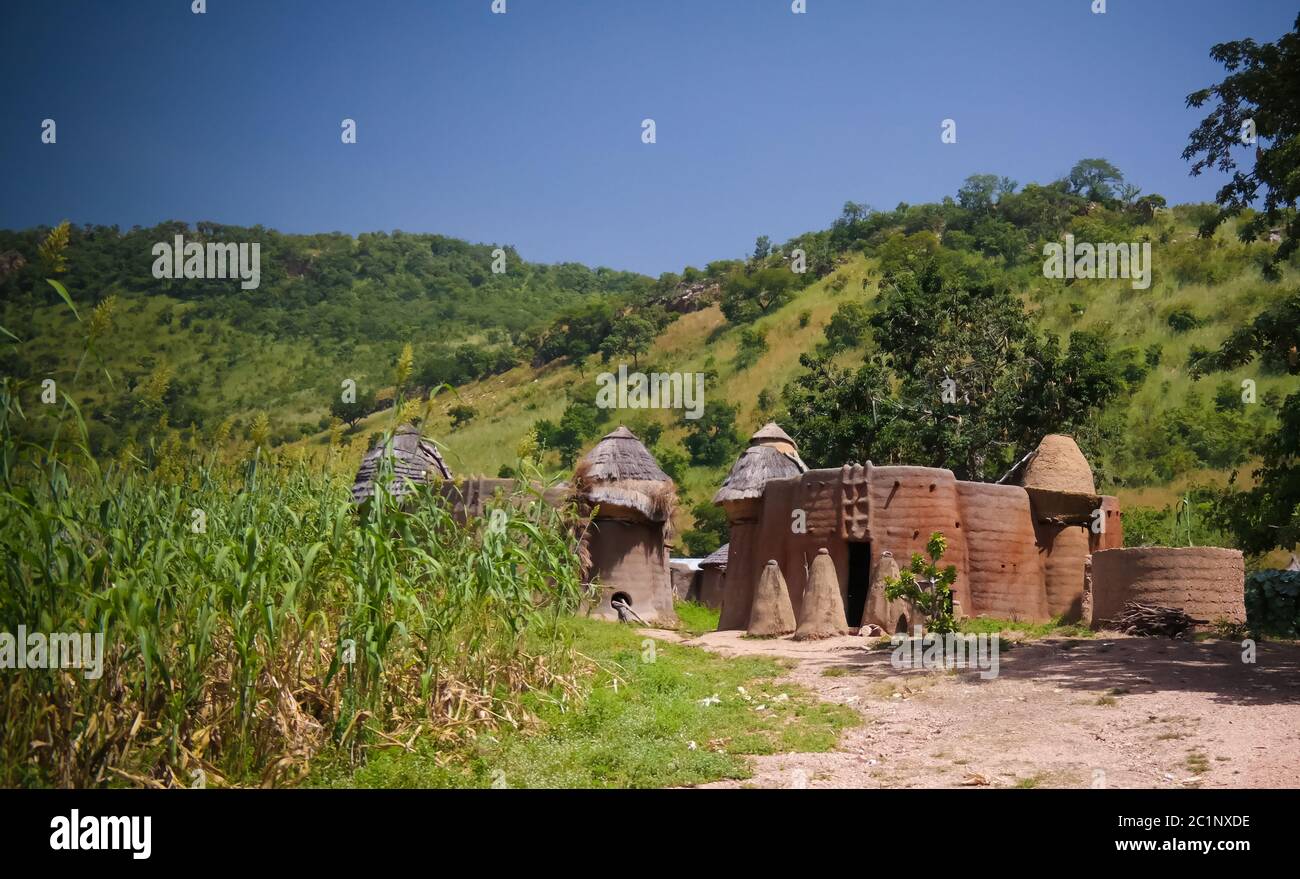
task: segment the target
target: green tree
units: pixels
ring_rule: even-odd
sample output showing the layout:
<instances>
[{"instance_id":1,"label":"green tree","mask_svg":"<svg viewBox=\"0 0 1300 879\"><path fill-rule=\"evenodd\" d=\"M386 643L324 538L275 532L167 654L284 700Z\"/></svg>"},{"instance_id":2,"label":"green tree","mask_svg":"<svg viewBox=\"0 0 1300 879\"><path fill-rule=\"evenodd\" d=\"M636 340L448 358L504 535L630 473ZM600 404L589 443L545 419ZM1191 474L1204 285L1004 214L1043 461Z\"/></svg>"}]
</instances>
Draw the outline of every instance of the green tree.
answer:
<instances>
[{"instance_id":1,"label":"green tree","mask_svg":"<svg viewBox=\"0 0 1300 879\"><path fill-rule=\"evenodd\" d=\"M330 407L330 414L346 424L351 428L355 427L358 422L375 410L377 404L374 391L370 390L357 396L353 402L346 402L340 398L333 401Z\"/></svg>"},{"instance_id":2,"label":"green tree","mask_svg":"<svg viewBox=\"0 0 1300 879\"><path fill-rule=\"evenodd\" d=\"M656 335L656 326L644 317L636 315L629 315L615 320L609 334L600 344L602 361L608 363L610 359L623 355L632 357L634 366L639 366L639 356L647 352Z\"/></svg>"},{"instance_id":3,"label":"green tree","mask_svg":"<svg viewBox=\"0 0 1300 879\"><path fill-rule=\"evenodd\" d=\"M1119 187L1124 183L1123 173L1107 160L1100 158L1082 159L1074 165L1066 178L1071 192L1084 197L1091 201L1106 202L1114 201Z\"/></svg>"},{"instance_id":4,"label":"green tree","mask_svg":"<svg viewBox=\"0 0 1300 879\"><path fill-rule=\"evenodd\" d=\"M1094 413L1124 389L1120 365L1110 356L1106 341L1095 334L1075 332L1064 352L1054 335L1039 339L1019 298L995 280L986 279L954 253L928 253L916 268L897 271L881 294L879 310L869 319L877 350L889 353L874 356L855 369L836 367L828 357L804 354L800 359L807 371L784 389L793 435L806 459L828 467L852 461L923 464L950 468L963 479L995 478L1047 433L1091 427Z\"/></svg>"},{"instance_id":5,"label":"green tree","mask_svg":"<svg viewBox=\"0 0 1300 879\"><path fill-rule=\"evenodd\" d=\"M683 533L683 540L691 556L697 558L706 556L712 553L729 540L729 525L725 511L708 500L697 504L691 508L693 520L693 528Z\"/></svg>"},{"instance_id":6,"label":"green tree","mask_svg":"<svg viewBox=\"0 0 1300 879\"><path fill-rule=\"evenodd\" d=\"M1282 402L1278 412L1277 428L1260 439L1253 450L1262 458L1262 466L1253 472L1255 487L1244 491L1229 489L1224 496L1221 519L1235 535L1240 548L1250 553L1264 553L1276 547L1291 548L1300 542L1300 438L1300 393L1293 393ZM1291 375L1300 375L1300 290L1294 290L1285 298L1264 311L1250 324L1232 333L1216 351L1204 353L1192 361L1193 374L1198 377L1214 371L1237 368L1259 358L1274 368L1282 368Z\"/></svg>"},{"instance_id":7,"label":"green tree","mask_svg":"<svg viewBox=\"0 0 1300 879\"><path fill-rule=\"evenodd\" d=\"M729 462L743 445L743 440L737 429L735 422L737 407L712 400L706 406L701 418L688 421L688 434L684 440L692 465L716 467Z\"/></svg>"},{"instance_id":8,"label":"green tree","mask_svg":"<svg viewBox=\"0 0 1300 879\"><path fill-rule=\"evenodd\" d=\"M1215 196L1220 210L1202 225L1202 235L1210 235L1225 219L1241 214L1263 194L1263 211L1251 216L1238 229L1243 240L1254 240L1284 219L1284 238L1276 253L1274 267L1300 247L1300 221L1294 209L1300 193L1300 94L1295 83L1300 82L1300 15L1291 30L1275 42L1262 44L1247 39L1217 44L1210 49L1210 57L1225 66L1229 74L1222 82L1188 95L1187 105L1196 109L1212 103L1212 110L1191 134L1182 158L1193 162L1191 172L1195 176L1210 168L1232 176ZM1239 167L1235 154L1239 150L1255 159L1250 170Z\"/></svg>"},{"instance_id":9,"label":"green tree","mask_svg":"<svg viewBox=\"0 0 1300 879\"><path fill-rule=\"evenodd\" d=\"M886 579L884 593L889 602L904 598L926 617L925 629L938 635L956 631L956 625L952 587L957 575L957 568L952 564L940 570L938 564L946 550L946 539L942 532L933 532L927 543L928 562L918 553L913 553L909 568L901 571L898 576Z\"/></svg>"},{"instance_id":10,"label":"green tree","mask_svg":"<svg viewBox=\"0 0 1300 879\"><path fill-rule=\"evenodd\" d=\"M735 323L750 322L791 300L801 284L801 277L786 267L769 267L750 272L739 270L732 273L723 286L721 308L728 321Z\"/></svg>"}]
</instances>

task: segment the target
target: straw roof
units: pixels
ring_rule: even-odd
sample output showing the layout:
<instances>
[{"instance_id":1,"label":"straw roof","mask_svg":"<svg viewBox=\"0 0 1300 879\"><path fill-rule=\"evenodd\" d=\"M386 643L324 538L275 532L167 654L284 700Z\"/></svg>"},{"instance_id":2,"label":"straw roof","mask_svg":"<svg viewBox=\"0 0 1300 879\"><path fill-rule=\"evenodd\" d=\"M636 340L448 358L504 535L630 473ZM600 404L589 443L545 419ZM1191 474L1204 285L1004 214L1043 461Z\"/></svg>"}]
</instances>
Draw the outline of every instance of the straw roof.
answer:
<instances>
[{"instance_id":1,"label":"straw roof","mask_svg":"<svg viewBox=\"0 0 1300 879\"><path fill-rule=\"evenodd\" d=\"M1092 472L1088 462L1073 439L1068 435L1051 434L1044 437L1032 456L1024 465L1020 478L1020 484L1027 488L1069 493L1094 494L1096 490Z\"/></svg>"},{"instance_id":2,"label":"straw roof","mask_svg":"<svg viewBox=\"0 0 1300 879\"><path fill-rule=\"evenodd\" d=\"M774 422L770 422L752 436L748 447L735 463L713 500L715 504L760 497L767 482L773 479L780 479L796 476L808 470L807 465L801 460L792 439Z\"/></svg>"},{"instance_id":3,"label":"straw roof","mask_svg":"<svg viewBox=\"0 0 1300 879\"><path fill-rule=\"evenodd\" d=\"M393 479L387 490L398 498L409 493L415 484L428 484L439 479L450 479L452 474L435 445L421 435L413 425L407 424L397 428L386 443L379 443L364 456L352 488L352 501L361 504L372 497L383 457L390 457L393 470Z\"/></svg>"},{"instance_id":4,"label":"straw roof","mask_svg":"<svg viewBox=\"0 0 1300 879\"><path fill-rule=\"evenodd\" d=\"M620 510L633 511L654 522L668 521L676 504L675 487L670 477L661 469L653 456L634 434L623 425L604 437L582 458L574 472L574 490L589 505L600 505L605 513L615 513Z\"/></svg>"},{"instance_id":5,"label":"straw roof","mask_svg":"<svg viewBox=\"0 0 1300 879\"><path fill-rule=\"evenodd\" d=\"M721 568L725 570L728 564L729 552L729 544L723 544L719 549L703 559L700 563L700 568L711 567Z\"/></svg>"}]
</instances>

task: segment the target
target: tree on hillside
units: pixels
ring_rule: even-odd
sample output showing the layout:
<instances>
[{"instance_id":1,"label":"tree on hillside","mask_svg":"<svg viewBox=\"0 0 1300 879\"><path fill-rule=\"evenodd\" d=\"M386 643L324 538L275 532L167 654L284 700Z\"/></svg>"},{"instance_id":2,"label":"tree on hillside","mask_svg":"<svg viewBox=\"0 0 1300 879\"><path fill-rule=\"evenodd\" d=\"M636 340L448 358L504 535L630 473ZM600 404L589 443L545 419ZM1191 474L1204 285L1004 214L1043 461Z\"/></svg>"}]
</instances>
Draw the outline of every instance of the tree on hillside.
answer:
<instances>
[{"instance_id":1,"label":"tree on hillside","mask_svg":"<svg viewBox=\"0 0 1300 879\"><path fill-rule=\"evenodd\" d=\"M737 407L714 400L708 403L701 418L687 422L688 434L683 442L690 456L692 465L716 467L730 462L744 444L736 426Z\"/></svg>"},{"instance_id":2,"label":"tree on hillside","mask_svg":"<svg viewBox=\"0 0 1300 879\"><path fill-rule=\"evenodd\" d=\"M1262 553L1277 547L1290 548L1300 542L1300 418L1300 392L1288 396L1279 408L1277 429L1259 441L1253 451L1262 458L1262 466L1254 472L1255 487L1245 491L1228 491L1221 506L1223 523L1235 534L1239 545L1245 552ZM1296 290L1263 312L1250 324L1231 334L1217 351L1205 353L1192 361L1193 375L1199 377L1211 372L1237 368L1259 358L1267 368L1284 370L1292 375L1300 375L1300 290Z\"/></svg>"},{"instance_id":3,"label":"tree on hillside","mask_svg":"<svg viewBox=\"0 0 1300 879\"><path fill-rule=\"evenodd\" d=\"M1263 189L1263 211L1246 220L1239 229L1242 240L1253 240L1273 224L1284 220L1283 239L1271 265L1273 277L1278 277L1277 265L1300 248L1300 225L1294 208L1300 195L1300 89L1300 20L1298 16L1293 29L1274 43L1260 45L1248 39L1214 45L1210 55L1230 72L1223 82L1188 96L1187 105L1198 108L1214 100L1216 107L1191 134L1183 157L1193 162L1192 175L1212 167L1233 177L1217 194L1218 213L1204 221L1201 234L1209 234L1228 217L1239 215L1258 200ZM1294 547L1300 539L1300 392L1280 403L1277 429L1258 442L1254 451L1262 457L1262 465L1254 474L1256 486L1248 491L1228 491L1224 498L1222 517L1245 552L1264 552L1276 547ZM1300 376L1300 290L1293 290L1223 342L1217 351L1197 354L1191 362L1194 376L1238 367L1259 358L1265 367ZM1239 168L1233 152L1251 132L1256 136L1252 168Z\"/></svg>"},{"instance_id":4,"label":"tree on hillside","mask_svg":"<svg viewBox=\"0 0 1300 879\"><path fill-rule=\"evenodd\" d=\"M607 363L613 358L620 356L631 356L634 367L639 366L639 356L647 352L656 335L656 327L652 322L640 316L634 314L619 318L613 324L609 334L600 344L599 348L603 362Z\"/></svg>"},{"instance_id":5,"label":"tree on hillside","mask_svg":"<svg viewBox=\"0 0 1300 879\"><path fill-rule=\"evenodd\" d=\"M801 277L786 267L766 267L752 272L736 271L729 276L723 287L721 308L728 321L735 323L752 321L789 301L802 284Z\"/></svg>"},{"instance_id":6,"label":"tree on hillside","mask_svg":"<svg viewBox=\"0 0 1300 879\"><path fill-rule=\"evenodd\" d=\"M354 428L358 422L375 410L377 404L375 391L371 390L356 396L354 401L344 401L341 397L333 401L330 407L330 414L346 424L350 428Z\"/></svg>"},{"instance_id":7,"label":"tree on hillside","mask_svg":"<svg viewBox=\"0 0 1300 879\"><path fill-rule=\"evenodd\" d=\"M879 310L869 319L878 354L855 369L838 368L827 358L804 354L800 362L809 370L784 389L793 435L807 460L826 467L851 461L925 464L950 468L961 478L992 479L1049 432L1077 430L1123 388L1119 365L1110 357L1104 340L1086 333L1074 333L1065 352L1054 337L1039 339L1021 302L1006 286L981 278L954 253L919 251L915 267L897 269L881 295Z\"/></svg>"},{"instance_id":8,"label":"tree on hillside","mask_svg":"<svg viewBox=\"0 0 1300 879\"><path fill-rule=\"evenodd\" d=\"M1263 195L1263 211L1244 222L1239 230L1243 240L1254 240L1274 225L1284 224L1284 236L1275 258L1275 264L1288 258L1300 244L1300 220L1294 210L1300 191L1300 87L1300 15L1291 30L1274 43L1259 44L1250 39L1216 44L1209 53L1213 59L1223 64L1230 73L1222 82L1187 96L1188 107L1200 108L1213 101L1213 110L1192 133L1182 158L1193 162L1191 173L1194 177L1210 167L1232 177L1217 193L1218 215L1208 218L1201 231L1208 236L1226 219L1240 214ZM1239 168L1234 154L1238 149L1254 156L1254 165L1248 170Z\"/></svg>"},{"instance_id":9,"label":"tree on hillside","mask_svg":"<svg viewBox=\"0 0 1300 879\"><path fill-rule=\"evenodd\" d=\"M969 176L958 191L957 202L964 209L979 213L990 211L1003 196L1015 191L1017 183L1009 178L991 174L978 174Z\"/></svg>"},{"instance_id":10,"label":"tree on hillside","mask_svg":"<svg viewBox=\"0 0 1300 879\"><path fill-rule=\"evenodd\" d=\"M1066 180L1072 193L1082 196L1091 201L1106 202L1114 200L1118 189L1124 182L1123 174L1110 161L1100 158L1082 159L1075 164L1067 176Z\"/></svg>"}]
</instances>

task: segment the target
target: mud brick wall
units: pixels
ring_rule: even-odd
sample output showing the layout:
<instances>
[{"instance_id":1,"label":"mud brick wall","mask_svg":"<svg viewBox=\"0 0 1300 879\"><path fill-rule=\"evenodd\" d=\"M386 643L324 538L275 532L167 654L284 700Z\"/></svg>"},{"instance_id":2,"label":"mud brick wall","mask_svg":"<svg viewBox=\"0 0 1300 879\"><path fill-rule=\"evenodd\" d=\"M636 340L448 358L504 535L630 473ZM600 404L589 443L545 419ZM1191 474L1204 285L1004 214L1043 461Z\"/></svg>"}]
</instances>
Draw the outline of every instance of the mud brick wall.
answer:
<instances>
[{"instance_id":1,"label":"mud brick wall","mask_svg":"<svg viewBox=\"0 0 1300 879\"><path fill-rule=\"evenodd\" d=\"M1103 549L1093 555L1092 586L1092 624L1096 626L1118 614L1126 602L1133 601L1181 609L1193 617L1211 622L1221 618L1244 622L1244 564L1242 554L1239 550L1202 547Z\"/></svg>"},{"instance_id":2,"label":"mud brick wall","mask_svg":"<svg viewBox=\"0 0 1300 879\"><path fill-rule=\"evenodd\" d=\"M956 482L968 547L967 572L974 606L962 606L966 614L1042 622L1050 618L1042 562L1035 541L1035 532L1028 493L1020 486L965 482Z\"/></svg>"},{"instance_id":3,"label":"mud brick wall","mask_svg":"<svg viewBox=\"0 0 1300 879\"><path fill-rule=\"evenodd\" d=\"M872 467L869 484L870 528L873 558L885 550L891 551L902 569L907 567L914 551L928 558L925 547L932 532L938 531L946 535L948 548L941 560L941 567L951 564L957 567L958 576L953 588L956 600L960 602L965 613L970 614L973 605L968 568L968 541L966 524L963 520L957 481L951 471L934 468L903 466Z\"/></svg>"}]
</instances>

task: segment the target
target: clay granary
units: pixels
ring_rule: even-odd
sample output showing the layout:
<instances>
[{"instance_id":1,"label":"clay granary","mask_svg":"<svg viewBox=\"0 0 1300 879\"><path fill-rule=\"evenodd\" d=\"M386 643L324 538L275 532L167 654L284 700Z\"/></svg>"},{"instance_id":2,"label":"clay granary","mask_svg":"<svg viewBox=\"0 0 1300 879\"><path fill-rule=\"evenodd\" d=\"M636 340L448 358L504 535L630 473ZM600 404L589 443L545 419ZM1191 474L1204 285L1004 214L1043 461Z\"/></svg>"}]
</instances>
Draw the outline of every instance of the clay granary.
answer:
<instances>
[{"instance_id":1,"label":"clay granary","mask_svg":"<svg viewBox=\"0 0 1300 879\"><path fill-rule=\"evenodd\" d=\"M1090 466L1070 436L1049 435L997 483L962 481L947 469L911 466L846 465L839 468L806 470L792 441L774 424L757 433L714 499L728 514L731 532L720 629L746 629L755 587L768 560L777 561L798 618L813 562L824 548L833 564L843 600L846 627L876 625L891 633L923 621L909 619L910 607L883 600L883 574L908 565L914 552L922 553L932 532L943 532L949 546L940 564L957 567L954 595L961 614L1041 622L1059 616L1071 621L1082 619L1088 554L1124 545L1117 499L1096 494Z\"/></svg>"},{"instance_id":2,"label":"clay granary","mask_svg":"<svg viewBox=\"0 0 1300 879\"><path fill-rule=\"evenodd\" d=\"M574 473L573 491L580 513L593 517L583 542L589 559L584 579L599 585L600 595L590 613L610 619L621 619L618 604L631 611L639 620L649 623L676 622L666 544L671 516L676 505L675 485L640 441L628 428L621 426L607 435L581 459Z\"/></svg>"}]
</instances>

